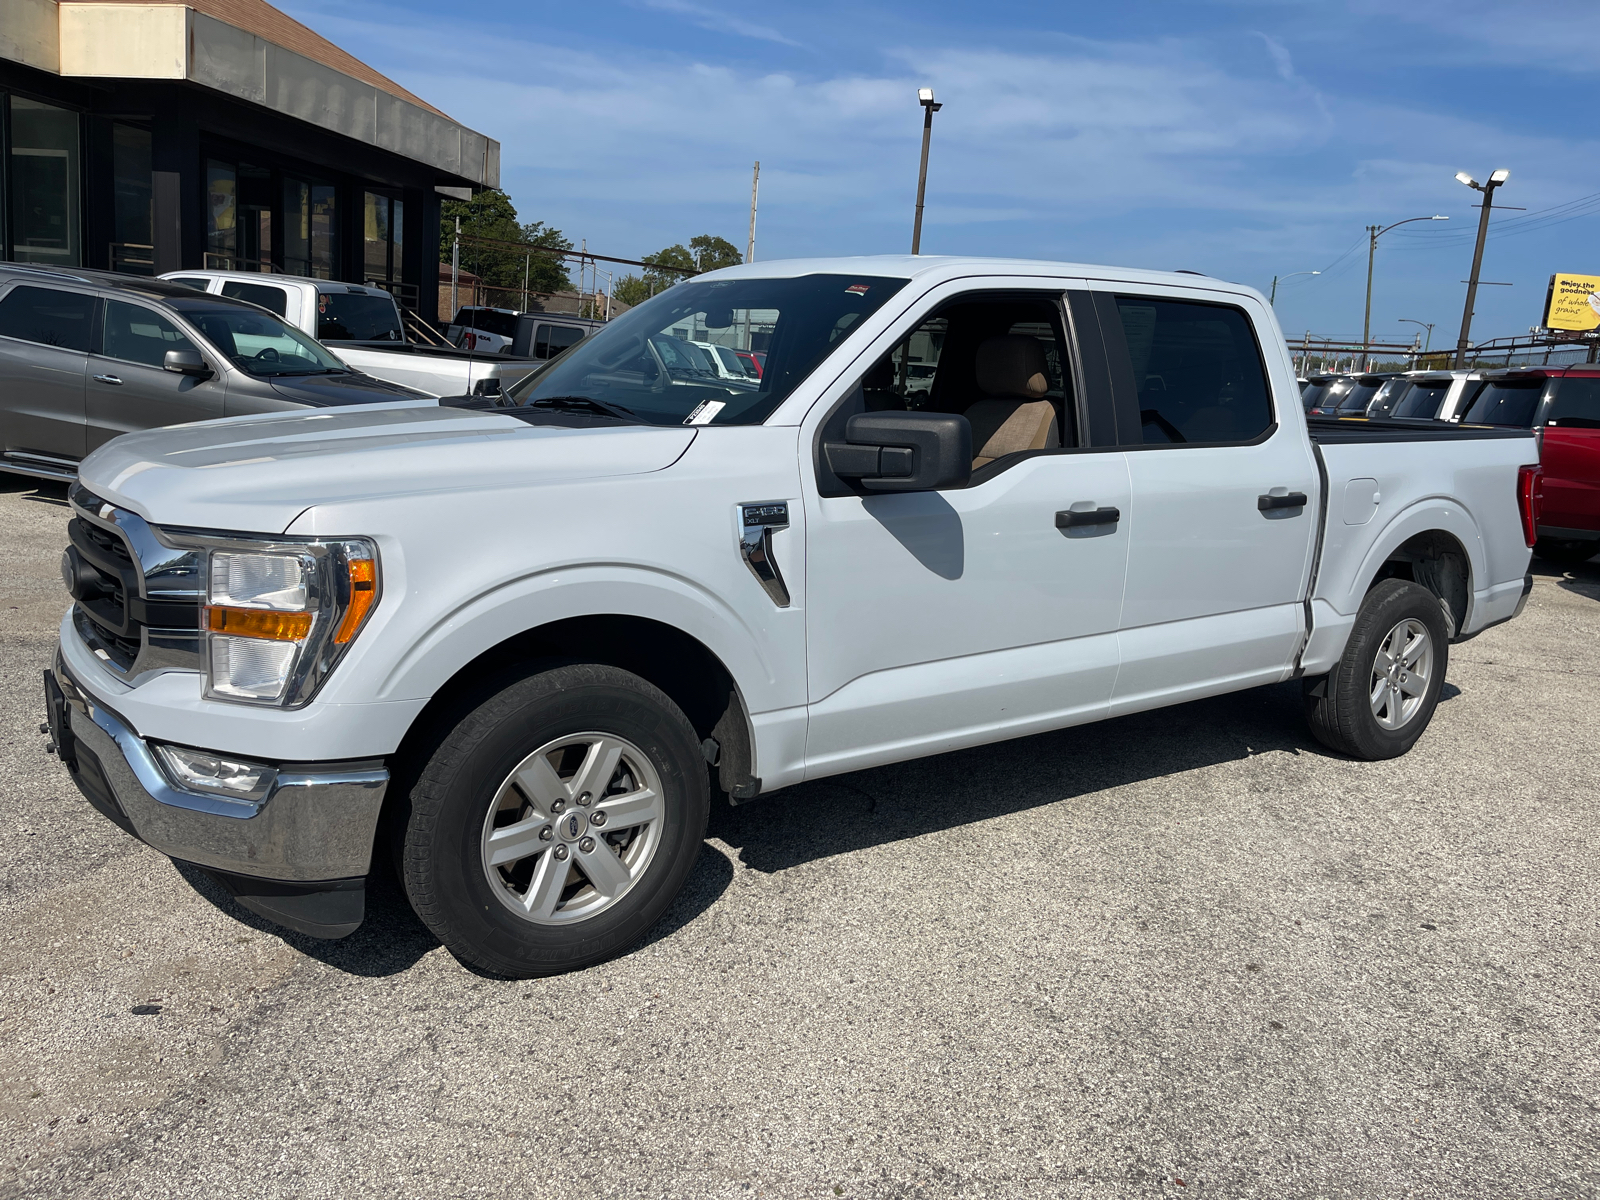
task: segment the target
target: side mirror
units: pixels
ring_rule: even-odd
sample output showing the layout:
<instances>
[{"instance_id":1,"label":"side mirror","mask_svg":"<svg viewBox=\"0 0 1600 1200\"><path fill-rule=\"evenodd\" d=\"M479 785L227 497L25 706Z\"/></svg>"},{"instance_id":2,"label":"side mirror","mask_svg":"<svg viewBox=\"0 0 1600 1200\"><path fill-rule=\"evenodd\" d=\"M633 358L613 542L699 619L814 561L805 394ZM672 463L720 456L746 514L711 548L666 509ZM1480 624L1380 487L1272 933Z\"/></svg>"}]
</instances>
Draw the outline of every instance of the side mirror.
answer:
<instances>
[{"instance_id":1,"label":"side mirror","mask_svg":"<svg viewBox=\"0 0 1600 1200\"><path fill-rule=\"evenodd\" d=\"M842 479L852 480L862 489L873 492L901 492L930 491L963 486L970 480L973 453L970 423L965 416L904 411L887 411L852 415L845 424L845 441L825 443L822 448L830 469Z\"/></svg>"},{"instance_id":2,"label":"side mirror","mask_svg":"<svg viewBox=\"0 0 1600 1200\"><path fill-rule=\"evenodd\" d=\"M164 370L188 376L207 377L214 374L198 350L184 350L176 349L165 352L163 363Z\"/></svg>"}]
</instances>

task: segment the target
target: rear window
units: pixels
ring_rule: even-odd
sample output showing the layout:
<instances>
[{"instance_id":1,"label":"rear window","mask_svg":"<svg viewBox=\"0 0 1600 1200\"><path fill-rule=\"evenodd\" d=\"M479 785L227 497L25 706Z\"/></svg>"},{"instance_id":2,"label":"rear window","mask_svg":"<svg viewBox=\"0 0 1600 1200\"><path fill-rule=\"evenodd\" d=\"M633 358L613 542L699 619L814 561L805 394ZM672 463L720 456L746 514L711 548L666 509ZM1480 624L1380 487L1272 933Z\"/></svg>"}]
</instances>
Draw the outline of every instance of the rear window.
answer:
<instances>
[{"instance_id":1,"label":"rear window","mask_svg":"<svg viewBox=\"0 0 1600 1200\"><path fill-rule=\"evenodd\" d=\"M1358 381L1338 399L1337 410L1341 415L1364 413L1370 401L1382 386L1382 381Z\"/></svg>"},{"instance_id":2,"label":"rear window","mask_svg":"<svg viewBox=\"0 0 1600 1200\"><path fill-rule=\"evenodd\" d=\"M284 288L275 286L227 280L222 286L221 295L228 297L243 300L260 306L280 316L285 316L287 307L287 294Z\"/></svg>"},{"instance_id":3,"label":"rear window","mask_svg":"<svg viewBox=\"0 0 1600 1200\"><path fill-rule=\"evenodd\" d=\"M1140 409L1142 440L1145 444L1182 443L1231 443L1249 441L1263 433L1273 421L1263 362L1248 320L1241 311L1220 305L1119 295L1116 299L1126 337Z\"/></svg>"},{"instance_id":4,"label":"rear window","mask_svg":"<svg viewBox=\"0 0 1600 1200\"><path fill-rule=\"evenodd\" d=\"M1448 381L1414 383L1393 405L1390 415L1397 418L1424 419L1437 419L1452 384Z\"/></svg>"},{"instance_id":5,"label":"rear window","mask_svg":"<svg viewBox=\"0 0 1600 1200\"><path fill-rule=\"evenodd\" d=\"M395 302L389 295L320 292L318 297L317 339L322 340L405 341Z\"/></svg>"},{"instance_id":6,"label":"rear window","mask_svg":"<svg viewBox=\"0 0 1600 1200\"><path fill-rule=\"evenodd\" d=\"M89 295L31 286L18 286L0 300L0 335L74 351L88 351L92 316L96 300Z\"/></svg>"},{"instance_id":7,"label":"rear window","mask_svg":"<svg viewBox=\"0 0 1600 1200\"><path fill-rule=\"evenodd\" d=\"M517 325L517 318L516 314L486 309L464 308L458 312L455 323L510 339L514 338Z\"/></svg>"},{"instance_id":8,"label":"rear window","mask_svg":"<svg viewBox=\"0 0 1600 1200\"><path fill-rule=\"evenodd\" d=\"M1462 423L1530 428L1545 386L1545 379L1537 378L1522 380L1485 380L1462 416Z\"/></svg>"},{"instance_id":9,"label":"rear window","mask_svg":"<svg viewBox=\"0 0 1600 1200\"><path fill-rule=\"evenodd\" d=\"M1567 428L1600 429L1600 377L1568 377L1560 381L1547 418L1547 425Z\"/></svg>"}]
</instances>

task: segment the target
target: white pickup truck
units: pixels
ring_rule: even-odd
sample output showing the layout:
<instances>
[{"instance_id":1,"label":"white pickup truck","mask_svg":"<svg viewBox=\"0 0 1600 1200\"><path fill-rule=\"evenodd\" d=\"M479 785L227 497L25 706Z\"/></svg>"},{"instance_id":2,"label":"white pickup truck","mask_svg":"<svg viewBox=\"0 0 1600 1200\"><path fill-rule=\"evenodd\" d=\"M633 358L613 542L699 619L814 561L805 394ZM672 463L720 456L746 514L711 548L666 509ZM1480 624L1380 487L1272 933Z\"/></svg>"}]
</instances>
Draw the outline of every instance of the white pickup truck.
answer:
<instances>
[{"instance_id":1,"label":"white pickup truck","mask_svg":"<svg viewBox=\"0 0 1600 1200\"><path fill-rule=\"evenodd\" d=\"M663 914L696 860L714 794L740 802L804 781L1298 678L1314 736L1359 760L1404 754L1433 718L1452 644L1518 614L1529 591L1538 451L1528 431L1307 422L1273 311L1256 291L1203 277L1023 261L882 257L747 264L678 284L579 344L504 407L398 405L241 418L122 436L83 462L63 570L73 598L46 684L54 743L88 801L155 849L210 870L258 914L323 937L355 929L375 856L393 860L419 916L462 961L512 977L562 972L628 949ZM759 380L720 377L672 345L703 333L737 348L759 331L767 359ZM907 366L913 338L925 371L914 387Z\"/></svg>"},{"instance_id":2,"label":"white pickup truck","mask_svg":"<svg viewBox=\"0 0 1600 1200\"><path fill-rule=\"evenodd\" d=\"M354 284L304 277L222 270L201 269L172 272L162 278L267 308L292 325L328 346L348 367L374 377L421 390L431 396L497 395L542 365L542 360L415 343L408 340L400 305L390 293L374 284Z\"/></svg>"}]
</instances>

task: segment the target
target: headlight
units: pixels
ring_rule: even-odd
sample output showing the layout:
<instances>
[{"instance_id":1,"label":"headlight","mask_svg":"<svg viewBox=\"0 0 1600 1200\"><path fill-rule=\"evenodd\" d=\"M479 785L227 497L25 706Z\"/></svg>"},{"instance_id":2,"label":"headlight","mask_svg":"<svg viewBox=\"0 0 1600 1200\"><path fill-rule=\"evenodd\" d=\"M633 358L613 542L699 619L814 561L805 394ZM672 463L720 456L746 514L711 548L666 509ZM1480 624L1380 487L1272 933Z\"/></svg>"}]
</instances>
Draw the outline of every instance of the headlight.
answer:
<instances>
[{"instance_id":1,"label":"headlight","mask_svg":"<svg viewBox=\"0 0 1600 1200\"><path fill-rule=\"evenodd\" d=\"M380 598L377 547L365 539L289 541L203 537L191 539L207 551L207 594L203 614L205 693L208 698L289 708L307 704L362 628Z\"/></svg>"}]
</instances>

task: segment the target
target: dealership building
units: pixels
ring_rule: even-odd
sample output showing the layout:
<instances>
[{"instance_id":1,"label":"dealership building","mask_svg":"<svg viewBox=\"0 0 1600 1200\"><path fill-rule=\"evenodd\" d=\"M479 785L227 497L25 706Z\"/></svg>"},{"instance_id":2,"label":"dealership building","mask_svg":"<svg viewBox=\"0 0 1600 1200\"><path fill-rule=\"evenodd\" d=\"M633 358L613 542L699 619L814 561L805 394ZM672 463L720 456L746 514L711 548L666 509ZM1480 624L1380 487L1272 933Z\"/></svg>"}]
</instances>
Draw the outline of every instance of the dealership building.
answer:
<instances>
[{"instance_id":1,"label":"dealership building","mask_svg":"<svg viewBox=\"0 0 1600 1200\"><path fill-rule=\"evenodd\" d=\"M204 266L382 283L423 314L436 312L440 198L498 185L499 144L459 123L262 0L194 0L163 2L0 0L0 260L151 274Z\"/></svg>"}]
</instances>

